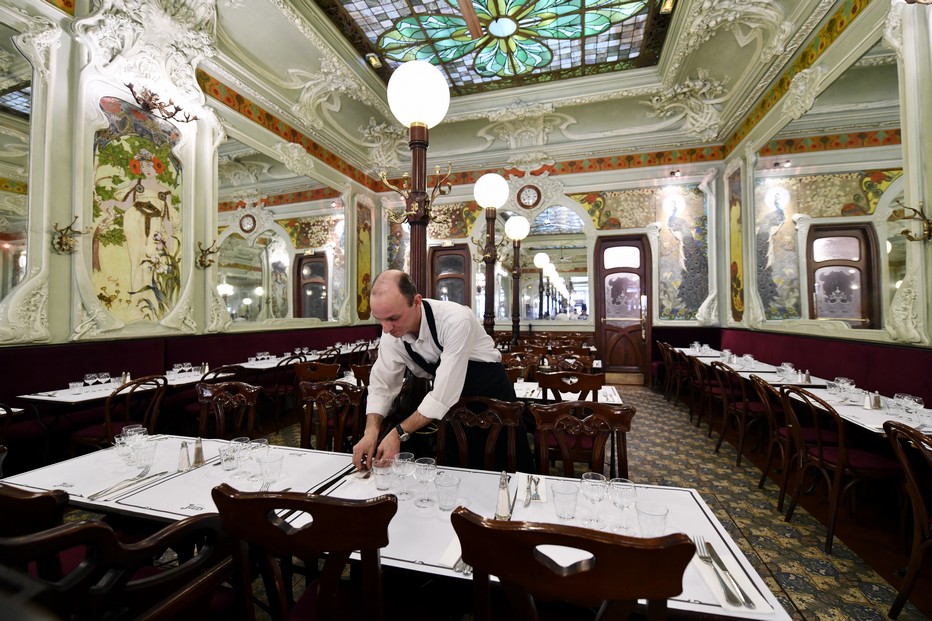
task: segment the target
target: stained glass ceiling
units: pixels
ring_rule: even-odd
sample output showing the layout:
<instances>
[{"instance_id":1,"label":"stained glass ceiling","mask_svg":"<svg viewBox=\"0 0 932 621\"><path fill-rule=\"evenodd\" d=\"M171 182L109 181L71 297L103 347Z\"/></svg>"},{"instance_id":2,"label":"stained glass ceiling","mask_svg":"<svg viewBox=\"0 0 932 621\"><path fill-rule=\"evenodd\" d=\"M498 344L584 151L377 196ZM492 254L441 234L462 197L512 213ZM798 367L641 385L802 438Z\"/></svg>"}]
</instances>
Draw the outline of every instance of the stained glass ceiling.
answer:
<instances>
[{"instance_id":1,"label":"stained glass ceiling","mask_svg":"<svg viewBox=\"0 0 932 621\"><path fill-rule=\"evenodd\" d=\"M427 60L441 67L447 76L453 96L626 70L657 64L670 19L670 13L660 13L661 0L472 0L471 5L477 19L473 20L456 0L432 1L418 3L402 0L315 0L362 56L374 55L383 65L375 70L385 81L400 63L416 59Z\"/></svg>"}]
</instances>

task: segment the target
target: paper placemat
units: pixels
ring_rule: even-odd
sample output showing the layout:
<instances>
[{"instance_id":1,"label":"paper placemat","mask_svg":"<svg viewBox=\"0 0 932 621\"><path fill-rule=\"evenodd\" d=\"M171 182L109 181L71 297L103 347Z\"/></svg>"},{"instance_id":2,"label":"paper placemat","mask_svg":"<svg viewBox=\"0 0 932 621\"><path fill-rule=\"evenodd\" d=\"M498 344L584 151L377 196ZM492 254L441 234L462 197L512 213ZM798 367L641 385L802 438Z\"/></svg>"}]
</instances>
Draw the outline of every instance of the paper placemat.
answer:
<instances>
[{"instance_id":1,"label":"paper placemat","mask_svg":"<svg viewBox=\"0 0 932 621\"><path fill-rule=\"evenodd\" d=\"M742 571L731 562L730 555L722 555L722 559L731 574L756 606L752 609L744 606L736 606L727 602L724 592L715 571L712 566L699 559L698 555L694 556L690 563L701 576L710 590L724 608L730 611L740 612L745 615L764 614L769 614L774 610L762 597L754 586L747 582Z\"/></svg>"}]
</instances>

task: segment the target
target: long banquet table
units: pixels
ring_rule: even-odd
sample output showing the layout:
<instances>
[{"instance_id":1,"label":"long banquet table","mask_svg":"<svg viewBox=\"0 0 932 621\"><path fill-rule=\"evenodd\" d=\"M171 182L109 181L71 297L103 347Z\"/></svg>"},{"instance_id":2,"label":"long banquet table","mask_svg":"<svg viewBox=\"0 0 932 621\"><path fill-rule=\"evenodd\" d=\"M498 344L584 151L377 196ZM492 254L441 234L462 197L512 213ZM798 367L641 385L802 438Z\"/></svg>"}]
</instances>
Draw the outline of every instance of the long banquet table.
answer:
<instances>
[{"instance_id":1,"label":"long banquet table","mask_svg":"<svg viewBox=\"0 0 932 621\"><path fill-rule=\"evenodd\" d=\"M121 513L168 522L216 510L210 495L213 487L225 481L242 490L258 490L258 483L233 478L219 466L219 449L227 443L220 440L203 440L205 465L179 473L178 468L181 442L193 447L194 439L177 436L157 436L158 446L152 472L158 476L96 501L88 499L94 492L136 475L140 469L127 465L112 447L7 478L3 482L34 490L61 489L68 492L74 506L103 513ZM691 489L638 485L638 498L666 504L670 509L666 532L684 532L691 536L700 535L715 546L738 581L758 606L753 610L727 604L712 571L695 557L684 574L684 592L669 602L670 608L714 617L785 620L790 618L697 491ZM389 528L390 543L382 552L383 564L429 574L462 577L451 569L459 555L459 547L446 510L417 508L412 501L399 502L399 509ZM376 489L374 480L353 472L351 455L277 446L269 448L284 455L283 475L270 489L322 493L343 498L368 498L384 494ZM443 467L462 478L458 502L485 516L493 516L500 473ZM522 501L527 475L517 473L511 476L510 493L518 496L512 519L557 523L552 503L547 501L553 477L546 477L540 487L544 501L535 501L525 508ZM626 515L630 524L634 509L625 514L605 502L608 522ZM577 519L567 523L580 526L579 518L588 508L581 496Z\"/></svg>"}]
</instances>

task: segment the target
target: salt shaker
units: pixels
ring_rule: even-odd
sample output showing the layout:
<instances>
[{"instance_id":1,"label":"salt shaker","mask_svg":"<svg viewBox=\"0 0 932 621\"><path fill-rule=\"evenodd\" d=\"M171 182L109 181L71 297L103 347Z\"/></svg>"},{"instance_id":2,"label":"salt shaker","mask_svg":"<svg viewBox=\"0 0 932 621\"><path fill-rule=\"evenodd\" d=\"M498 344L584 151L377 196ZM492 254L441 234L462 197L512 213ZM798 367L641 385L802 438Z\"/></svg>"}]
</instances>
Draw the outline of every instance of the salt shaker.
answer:
<instances>
[{"instance_id":1,"label":"salt shaker","mask_svg":"<svg viewBox=\"0 0 932 621\"><path fill-rule=\"evenodd\" d=\"M506 471L502 471L500 477L498 494L494 518L497 520L511 520L511 508L509 499L508 476Z\"/></svg>"},{"instance_id":2,"label":"salt shaker","mask_svg":"<svg viewBox=\"0 0 932 621\"><path fill-rule=\"evenodd\" d=\"M191 463L189 454L188 449L187 441L182 441L180 449L180 453L178 467L178 472L185 472L191 469Z\"/></svg>"},{"instance_id":3,"label":"salt shaker","mask_svg":"<svg viewBox=\"0 0 932 621\"><path fill-rule=\"evenodd\" d=\"M873 409L872 402L872 395L869 393L865 392L865 394L863 406L864 409Z\"/></svg>"},{"instance_id":4,"label":"salt shaker","mask_svg":"<svg viewBox=\"0 0 932 621\"><path fill-rule=\"evenodd\" d=\"M882 409L882 404L881 397L877 391L875 391L872 396L872 409Z\"/></svg>"},{"instance_id":5,"label":"salt shaker","mask_svg":"<svg viewBox=\"0 0 932 621\"><path fill-rule=\"evenodd\" d=\"M194 467L198 467L203 466L205 462L204 457L202 439L198 437L195 442L194 457Z\"/></svg>"}]
</instances>

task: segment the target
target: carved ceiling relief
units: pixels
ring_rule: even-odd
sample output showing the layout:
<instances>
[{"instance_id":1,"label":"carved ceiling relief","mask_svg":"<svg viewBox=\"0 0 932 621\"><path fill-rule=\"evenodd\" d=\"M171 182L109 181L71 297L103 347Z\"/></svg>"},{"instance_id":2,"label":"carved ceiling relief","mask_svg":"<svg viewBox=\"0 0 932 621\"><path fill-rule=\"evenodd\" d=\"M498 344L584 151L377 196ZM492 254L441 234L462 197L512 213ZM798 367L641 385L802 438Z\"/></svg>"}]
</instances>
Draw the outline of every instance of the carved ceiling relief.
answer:
<instances>
[{"instance_id":1,"label":"carved ceiling relief","mask_svg":"<svg viewBox=\"0 0 932 621\"><path fill-rule=\"evenodd\" d=\"M651 98L650 103L655 117L671 119L680 118L684 121L683 129L702 140L715 140L721 128L721 114L718 106L724 99L725 88L722 81L712 78L704 71L700 70L697 78L692 78Z\"/></svg>"},{"instance_id":2,"label":"carved ceiling relief","mask_svg":"<svg viewBox=\"0 0 932 621\"><path fill-rule=\"evenodd\" d=\"M310 176L315 167L315 163L313 159L302 146L296 143L280 143L275 146L275 151L288 170L298 175Z\"/></svg>"},{"instance_id":3,"label":"carved ceiling relief","mask_svg":"<svg viewBox=\"0 0 932 621\"><path fill-rule=\"evenodd\" d=\"M19 51L29 59L44 83L49 80L50 61L52 50L60 47L62 29L44 18L36 16L28 19L28 25L23 33L15 37ZM9 9L27 15L23 12L12 8Z\"/></svg>"},{"instance_id":4,"label":"carved ceiling relief","mask_svg":"<svg viewBox=\"0 0 932 621\"><path fill-rule=\"evenodd\" d=\"M367 126L357 129L362 136L362 144L369 149L369 171L376 173L396 169L401 166L400 154L408 152L408 142L407 131L398 124L377 123L371 116Z\"/></svg>"},{"instance_id":5,"label":"carved ceiling relief","mask_svg":"<svg viewBox=\"0 0 932 621\"><path fill-rule=\"evenodd\" d=\"M782 106L784 114L793 120L797 120L812 108L816 98L821 91L821 85L825 70L820 64L801 71L794 76L788 91L784 97Z\"/></svg>"}]
</instances>

